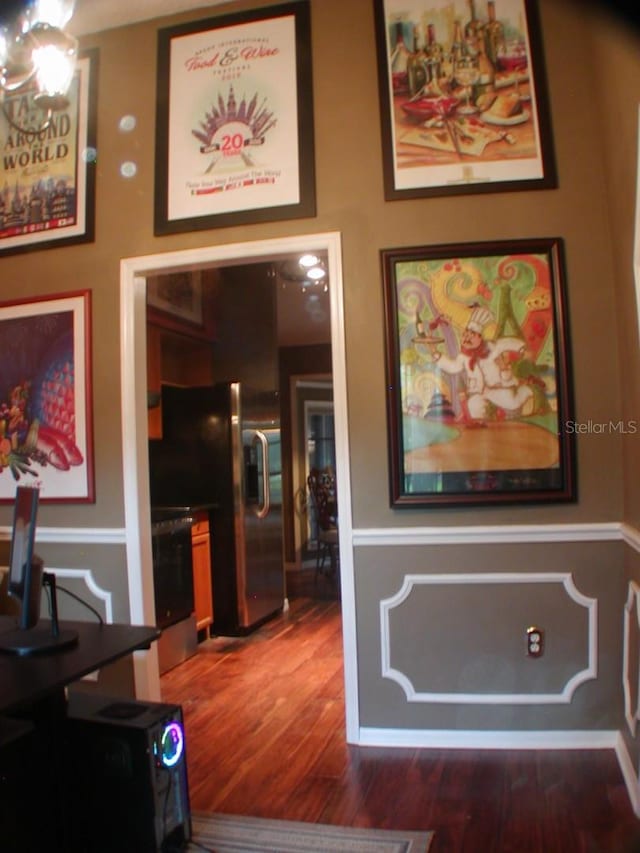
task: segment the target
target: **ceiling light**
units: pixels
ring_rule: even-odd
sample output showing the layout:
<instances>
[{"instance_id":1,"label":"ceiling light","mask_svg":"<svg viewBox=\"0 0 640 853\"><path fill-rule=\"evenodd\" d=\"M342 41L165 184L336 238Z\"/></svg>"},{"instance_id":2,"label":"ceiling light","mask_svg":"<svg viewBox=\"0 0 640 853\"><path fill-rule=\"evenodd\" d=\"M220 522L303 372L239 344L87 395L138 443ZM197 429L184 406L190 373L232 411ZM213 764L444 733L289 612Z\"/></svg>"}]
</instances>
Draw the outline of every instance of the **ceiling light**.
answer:
<instances>
[{"instance_id":1,"label":"ceiling light","mask_svg":"<svg viewBox=\"0 0 640 853\"><path fill-rule=\"evenodd\" d=\"M318 266L314 266L307 270L307 277L313 281L319 281L326 276L326 272L323 267Z\"/></svg>"},{"instance_id":2,"label":"ceiling light","mask_svg":"<svg viewBox=\"0 0 640 853\"><path fill-rule=\"evenodd\" d=\"M300 266L304 268L309 268L317 265L320 263L320 259L316 255L312 254L305 254L300 257L299 262Z\"/></svg>"},{"instance_id":3,"label":"ceiling light","mask_svg":"<svg viewBox=\"0 0 640 853\"><path fill-rule=\"evenodd\" d=\"M51 123L53 112L65 109L69 104L67 93L73 79L78 49L77 40L65 31L64 27L73 13L74 0L37 0L12 22L0 28L0 91L2 98L1 106L5 117L12 127L24 133L38 132L45 129ZM25 117L25 124L19 124L14 106L14 98L31 95L35 106L44 113L42 120L34 122L32 114Z\"/></svg>"}]
</instances>

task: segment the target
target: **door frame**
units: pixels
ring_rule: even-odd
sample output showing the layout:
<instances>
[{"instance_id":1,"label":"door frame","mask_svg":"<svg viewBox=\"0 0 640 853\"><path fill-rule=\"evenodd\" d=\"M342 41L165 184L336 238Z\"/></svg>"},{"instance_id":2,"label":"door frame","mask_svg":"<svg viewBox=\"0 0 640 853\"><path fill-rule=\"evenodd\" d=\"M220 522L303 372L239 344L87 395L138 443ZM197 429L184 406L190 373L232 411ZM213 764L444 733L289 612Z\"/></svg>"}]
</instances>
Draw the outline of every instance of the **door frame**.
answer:
<instances>
[{"instance_id":1,"label":"door frame","mask_svg":"<svg viewBox=\"0 0 640 853\"><path fill-rule=\"evenodd\" d=\"M307 487L308 480L311 470L309 463L309 454L308 450L309 438L309 410L313 407L315 413L319 413L320 411L329 412L334 416L334 426L335 422L334 405L333 400L322 401L322 400L309 399L305 400L303 408L304 412L304 422L303 426L304 440L304 468L305 472L304 477L305 490ZM308 540L311 532L309 515L307 513L306 526L306 532Z\"/></svg>"},{"instance_id":2,"label":"door frame","mask_svg":"<svg viewBox=\"0 0 640 853\"><path fill-rule=\"evenodd\" d=\"M121 391L121 418L125 527L130 617L132 624L155 624L153 587L148 455L146 339L146 277L171 272L227 266L279 259L303 251L326 252L328 261L331 326L331 339L338 501L340 508L340 548L343 656L344 662L346 732L348 742L358 743L359 722L353 557L344 314L341 239L339 231L203 247L122 259L120 265ZM160 699L160 685L156 651L135 653L134 664L136 696L152 700Z\"/></svg>"},{"instance_id":3,"label":"door frame","mask_svg":"<svg viewBox=\"0 0 640 853\"><path fill-rule=\"evenodd\" d=\"M294 530L295 568L301 568L302 560L302 543L308 540L308 487L307 483L308 471L308 466L306 442L306 426L304 422L305 414L300 417L298 412L300 394L305 391L311 392L315 388L326 391L330 389L332 397L331 404L333 411L333 380L331 374L293 374L290 379L291 423L292 427L291 432L292 456L297 462L292 468L292 486L294 521ZM304 473L300 473L300 457L304 457Z\"/></svg>"}]
</instances>

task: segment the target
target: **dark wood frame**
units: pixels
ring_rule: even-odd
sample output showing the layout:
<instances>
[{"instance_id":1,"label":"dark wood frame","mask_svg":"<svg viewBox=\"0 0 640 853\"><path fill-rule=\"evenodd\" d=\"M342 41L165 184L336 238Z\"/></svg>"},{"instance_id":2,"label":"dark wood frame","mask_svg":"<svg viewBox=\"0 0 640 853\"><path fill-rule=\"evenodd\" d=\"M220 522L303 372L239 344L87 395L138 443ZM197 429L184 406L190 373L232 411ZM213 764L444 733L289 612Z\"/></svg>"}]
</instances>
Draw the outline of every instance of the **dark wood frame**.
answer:
<instances>
[{"instance_id":1,"label":"dark wood frame","mask_svg":"<svg viewBox=\"0 0 640 853\"><path fill-rule=\"evenodd\" d=\"M0 419L5 421L5 438L13 444L8 462L4 460L0 482L9 482L9 489L0 490L0 503L13 503L15 483L39 484L41 503L91 503L95 502L94 475L92 375L91 290L81 290L0 303L0 343L4 333L3 324L8 321L14 325L7 330L8 338L2 345L8 367L0 371L0 379L7 395L16 387L24 387L27 392L24 414L25 428L19 428L14 425L15 439L11 440L11 414L3 404ZM34 407L43 381L55 381L60 389L57 393L64 398L64 374L67 365L60 366L68 354L68 349L61 347L60 329L55 326L55 316L67 312L73 312L71 327L72 336L74 391L74 442L68 435L68 411L63 404L53 415L54 405L50 406L54 422L45 419L45 412ZM73 493L54 486L59 477L73 476L74 471L83 485ZM10 409L14 403L13 398L4 402ZM76 381L84 375L84 382ZM29 353L36 346L37 352Z\"/></svg>"},{"instance_id":2,"label":"dark wood frame","mask_svg":"<svg viewBox=\"0 0 640 853\"><path fill-rule=\"evenodd\" d=\"M158 34L158 57L154 223L156 235L160 235L235 225L316 216L315 185L314 128L309 0L302 0L256 11L244 12L187 23L160 30ZM273 206L234 210L224 209L217 211L214 201L224 193L213 191L209 197L212 202L210 213L172 219L169 210L169 188L171 164L170 137L171 107L171 46L174 39L210 32L214 36L218 30L230 30L236 26L272 20L293 15L295 27L295 42L289 47L295 51L296 83L295 89L298 165L298 202L280 204L275 198ZM219 95L215 81L211 88L211 100ZM289 93L293 102L293 87Z\"/></svg>"},{"instance_id":3,"label":"dark wood frame","mask_svg":"<svg viewBox=\"0 0 640 853\"><path fill-rule=\"evenodd\" d=\"M51 229L39 228L34 225L35 230L0 238L0 255L15 254L89 242L93 242L95 238L95 206L97 111L98 66L99 54L97 48L79 52L80 63L76 73L79 77L86 72L86 104L79 100L78 111L86 110L86 114L66 131L64 137L49 139L46 130L44 144L24 135L25 142L17 149L17 154L30 152L34 146L40 149L39 155L46 159L50 155L55 158L58 152L41 149L64 144L68 134L74 134L76 151L76 177L75 192L76 215L74 222ZM78 187L81 182L84 188L84 200L82 216L78 217ZM3 168L0 177L4 178L3 183L14 189L17 181ZM13 132L0 111L0 127L7 126L9 134ZM59 123L66 114L64 110L54 116L53 122ZM86 127L86 134L81 134L81 127ZM41 178L47 179L46 172Z\"/></svg>"},{"instance_id":4,"label":"dark wood frame","mask_svg":"<svg viewBox=\"0 0 640 853\"><path fill-rule=\"evenodd\" d=\"M381 259L385 307L387 412L391 506L398 507L475 505L523 502L566 502L576 500L575 457L563 251L561 238L536 239L381 250ZM474 362L459 351L463 329L476 317L484 323L483 333L491 358L511 359L497 385L485 384L474 397L471 385L461 386L474 371ZM528 453L532 460L557 458L557 463L524 467L488 464L508 446L512 463ZM487 466L461 467L459 459L487 459ZM407 471L407 458L415 470Z\"/></svg>"},{"instance_id":5,"label":"dark wood frame","mask_svg":"<svg viewBox=\"0 0 640 853\"><path fill-rule=\"evenodd\" d=\"M527 56L535 100L531 102L531 111L537 120L539 151L538 160L542 170L542 177L519 177L514 173L510 178L498 173L495 177L473 175L473 165L483 163L482 157L475 158L464 153L458 155L460 160L458 174L449 166L451 173L444 184L444 176L440 176L440 183L429 183L423 178L421 183L404 187L397 187L395 169L394 124L395 118L392 94L387 35L388 22L386 12L388 0L373 0L374 5L383 150L384 192L386 201L426 197L553 188L557 186L557 179L540 24L536 0L521 0L529 48ZM451 5L450 0L420 0L426 9L432 9L438 2L442 7ZM506 157L497 164L508 164ZM424 166L427 171L432 165L425 162ZM514 136L517 132L517 127L512 129ZM507 142L498 142L503 145L507 146ZM512 130L507 126L504 131Z\"/></svg>"}]
</instances>

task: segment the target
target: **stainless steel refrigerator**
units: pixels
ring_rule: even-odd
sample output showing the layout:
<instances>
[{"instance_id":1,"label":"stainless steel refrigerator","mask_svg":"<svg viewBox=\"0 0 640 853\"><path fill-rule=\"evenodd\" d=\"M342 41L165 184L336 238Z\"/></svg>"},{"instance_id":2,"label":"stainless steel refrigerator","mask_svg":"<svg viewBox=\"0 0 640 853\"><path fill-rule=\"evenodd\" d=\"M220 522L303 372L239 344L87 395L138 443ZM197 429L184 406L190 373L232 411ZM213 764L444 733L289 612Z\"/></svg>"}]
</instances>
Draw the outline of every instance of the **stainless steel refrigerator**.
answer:
<instances>
[{"instance_id":1,"label":"stainless steel refrigerator","mask_svg":"<svg viewBox=\"0 0 640 853\"><path fill-rule=\"evenodd\" d=\"M282 486L279 399L278 392L254 389L238 382L227 382L205 387L185 387L163 386L161 399L163 431L162 441L150 443L150 472L152 504L208 508L210 520L214 618L213 633L225 635L245 634L282 609L285 597L285 579L282 536Z\"/></svg>"}]
</instances>

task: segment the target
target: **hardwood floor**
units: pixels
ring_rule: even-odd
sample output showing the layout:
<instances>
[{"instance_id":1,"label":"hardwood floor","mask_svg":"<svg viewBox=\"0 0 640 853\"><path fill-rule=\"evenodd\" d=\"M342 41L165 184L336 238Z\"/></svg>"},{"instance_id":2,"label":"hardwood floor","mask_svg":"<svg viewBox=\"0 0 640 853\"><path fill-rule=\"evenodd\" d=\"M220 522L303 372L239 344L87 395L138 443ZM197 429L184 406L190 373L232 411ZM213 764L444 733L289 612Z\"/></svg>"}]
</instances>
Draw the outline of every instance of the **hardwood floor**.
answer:
<instances>
[{"instance_id":1,"label":"hardwood floor","mask_svg":"<svg viewBox=\"0 0 640 853\"><path fill-rule=\"evenodd\" d=\"M640 851L640 822L634 817L614 751L500 751L353 747L345 743L340 604L328 587L321 588L322 598L297 597L290 588L290 610L247 637L206 639L194 657L161 677L163 701L181 703L185 717L191 809L326 823L417 830L435 829L432 853L582 853Z\"/></svg>"}]
</instances>

